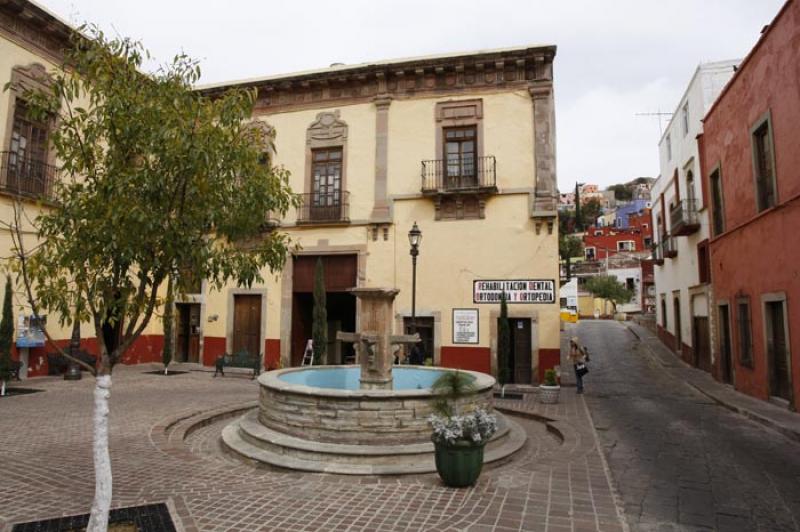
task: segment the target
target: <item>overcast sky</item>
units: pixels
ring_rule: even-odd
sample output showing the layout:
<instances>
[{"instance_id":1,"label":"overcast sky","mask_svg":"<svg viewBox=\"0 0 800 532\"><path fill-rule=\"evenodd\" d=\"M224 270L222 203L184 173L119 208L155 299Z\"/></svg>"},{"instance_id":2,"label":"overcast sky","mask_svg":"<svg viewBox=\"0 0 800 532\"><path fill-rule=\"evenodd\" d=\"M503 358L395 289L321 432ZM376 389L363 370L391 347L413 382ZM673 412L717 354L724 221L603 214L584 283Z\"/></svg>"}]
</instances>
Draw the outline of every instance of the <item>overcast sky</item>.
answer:
<instances>
[{"instance_id":1,"label":"overcast sky","mask_svg":"<svg viewBox=\"0 0 800 532\"><path fill-rule=\"evenodd\" d=\"M264 0L38 0L70 23L95 22L105 30L140 39L153 54L165 60L181 49L201 61L203 84L325 67L334 62L356 63L374 60L532 44L556 44L555 91L557 105L558 167L559 188L565 192L578 180L605 186L640 176L658 176L659 121L654 117L639 117L636 113L673 112L698 63L743 57L755 43L763 26L776 15L784 0L352 0L286 0L279 2Z\"/></svg>"}]
</instances>

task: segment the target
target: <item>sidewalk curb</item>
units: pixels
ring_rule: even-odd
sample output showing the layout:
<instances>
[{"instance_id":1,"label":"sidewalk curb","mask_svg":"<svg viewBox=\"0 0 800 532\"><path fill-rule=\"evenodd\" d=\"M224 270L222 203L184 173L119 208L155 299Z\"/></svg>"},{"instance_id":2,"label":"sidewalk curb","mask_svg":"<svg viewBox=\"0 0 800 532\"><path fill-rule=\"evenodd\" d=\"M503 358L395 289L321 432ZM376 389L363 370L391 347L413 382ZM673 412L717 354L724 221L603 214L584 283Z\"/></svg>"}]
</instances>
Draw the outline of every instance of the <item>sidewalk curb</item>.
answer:
<instances>
[{"instance_id":1,"label":"sidewalk curb","mask_svg":"<svg viewBox=\"0 0 800 532\"><path fill-rule=\"evenodd\" d=\"M678 378L684 383L694 390L707 397L716 403L757 423L765 427L777 432L796 443L800 443L800 431L789 428L765 416L761 415L754 411L723 399L717 395L695 384L688 380ZM641 344L658 363L660 357L643 341L639 334L626 324L626 328L638 339ZM676 360L682 362L687 369L697 370L692 367L676 356Z\"/></svg>"}]
</instances>

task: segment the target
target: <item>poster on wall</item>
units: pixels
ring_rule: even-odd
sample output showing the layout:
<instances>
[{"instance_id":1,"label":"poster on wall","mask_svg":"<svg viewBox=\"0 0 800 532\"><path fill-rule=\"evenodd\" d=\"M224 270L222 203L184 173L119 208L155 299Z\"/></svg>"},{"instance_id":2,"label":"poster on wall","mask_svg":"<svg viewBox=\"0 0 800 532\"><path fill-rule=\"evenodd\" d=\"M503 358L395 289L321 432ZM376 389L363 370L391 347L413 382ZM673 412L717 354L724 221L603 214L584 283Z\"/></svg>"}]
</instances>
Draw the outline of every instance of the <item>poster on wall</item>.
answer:
<instances>
[{"instance_id":1,"label":"poster on wall","mask_svg":"<svg viewBox=\"0 0 800 532\"><path fill-rule=\"evenodd\" d=\"M479 344L479 313L478 309L453 309L453 317L452 321L453 325L453 344Z\"/></svg>"},{"instance_id":2,"label":"poster on wall","mask_svg":"<svg viewBox=\"0 0 800 532\"><path fill-rule=\"evenodd\" d=\"M530 279L532 280L474 280L473 285L473 302L480 304L491 303L495 304L500 303L502 293L505 292L508 304L547 304L556 302L556 285L554 280Z\"/></svg>"}]
</instances>

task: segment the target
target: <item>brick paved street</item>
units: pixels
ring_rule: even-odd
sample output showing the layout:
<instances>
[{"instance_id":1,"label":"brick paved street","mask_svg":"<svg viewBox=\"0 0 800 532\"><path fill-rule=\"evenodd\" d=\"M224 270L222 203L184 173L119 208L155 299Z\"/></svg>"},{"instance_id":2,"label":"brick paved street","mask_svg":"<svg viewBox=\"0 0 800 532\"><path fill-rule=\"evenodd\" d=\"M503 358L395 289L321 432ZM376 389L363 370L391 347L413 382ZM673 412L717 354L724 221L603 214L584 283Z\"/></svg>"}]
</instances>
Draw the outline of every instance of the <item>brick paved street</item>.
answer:
<instances>
[{"instance_id":1,"label":"brick paved street","mask_svg":"<svg viewBox=\"0 0 800 532\"><path fill-rule=\"evenodd\" d=\"M628 521L632 530L658 530L781 531L800 530L800 447L797 443L718 404L677 378L687 371L675 357L671 366L662 364L626 327L614 322L584 321L577 327L578 335L592 352L591 372L587 378L586 399L624 502Z\"/></svg>"},{"instance_id":2,"label":"brick paved street","mask_svg":"<svg viewBox=\"0 0 800 532\"><path fill-rule=\"evenodd\" d=\"M539 406L531 393L522 401L503 400L502 406L530 417L518 417L531 439L512 461L485 471L475 488L456 490L443 487L436 475L385 478L303 474L267 468L253 468L222 453L217 439L222 427L233 418L215 420L214 416L255 402L258 385L246 378L212 379L210 373L196 372L167 378L143 374L147 366L118 368L112 392L111 451L114 475L114 507L165 501L180 519L183 530L450 530L495 531L543 530L552 531L624 530L584 402L570 389L563 390L561 405ZM76 383L45 379L27 381L25 386L45 389L43 393L0 400L0 439L3 479L0 485L0 521L5 524L87 512L94 492L90 450L91 378ZM553 418L550 429L530 415Z\"/></svg>"}]
</instances>

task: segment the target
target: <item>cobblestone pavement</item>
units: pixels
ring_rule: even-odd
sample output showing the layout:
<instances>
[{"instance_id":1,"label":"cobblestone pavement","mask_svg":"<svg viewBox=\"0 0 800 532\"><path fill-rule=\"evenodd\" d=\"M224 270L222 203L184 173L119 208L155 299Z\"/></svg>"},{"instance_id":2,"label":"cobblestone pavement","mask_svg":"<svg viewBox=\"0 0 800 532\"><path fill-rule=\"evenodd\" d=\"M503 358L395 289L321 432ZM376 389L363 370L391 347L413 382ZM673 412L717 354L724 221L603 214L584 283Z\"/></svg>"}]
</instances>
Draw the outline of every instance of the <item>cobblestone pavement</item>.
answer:
<instances>
[{"instance_id":1,"label":"cobblestone pavement","mask_svg":"<svg viewBox=\"0 0 800 532\"><path fill-rule=\"evenodd\" d=\"M592 354L585 397L625 507L626 516L632 530L652 531L694 530L745 531L800 531L800 446L795 442L719 405L675 377L670 370L657 362L630 331L616 322L584 321L575 330Z\"/></svg>"},{"instance_id":2,"label":"cobblestone pavement","mask_svg":"<svg viewBox=\"0 0 800 532\"><path fill-rule=\"evenodd\" d=\"M111 453L114 478L113 507L166 501L187 532L198 530L276 530L287 531L340 530L367 531L468 530L476 532L625 530L584 401L570 389L563 390L561 403L554 406L538 405L533 394L525 394L524 400L497 400L505 408L518 411L517 419L529 434L529 442L511 461L486 469L476 486L464 490L443 487L436 475L405 477L355 477L299 473L269 468L254 468L221 452L218 436L223 426L233 418L215 420L212 414L253 404L257 396L257 384L249 379L232 377L212 379L209 373L196 371L172 377L143 374L147 367L122 367L115 371L111 402ZM49 379L28 380L24 386L44 389L44 393L0 399L0 525L88 512L93 494L91 447L92 378L78 382ZM555 420L547 427L541 415Z\"/></svg>"}]
</instances>

